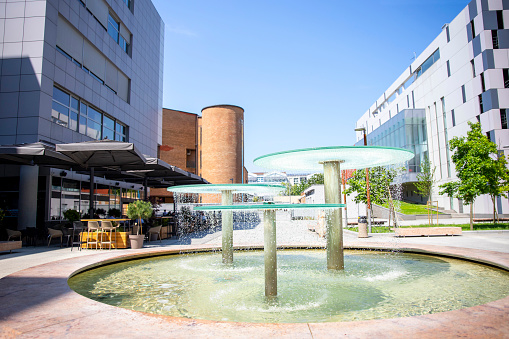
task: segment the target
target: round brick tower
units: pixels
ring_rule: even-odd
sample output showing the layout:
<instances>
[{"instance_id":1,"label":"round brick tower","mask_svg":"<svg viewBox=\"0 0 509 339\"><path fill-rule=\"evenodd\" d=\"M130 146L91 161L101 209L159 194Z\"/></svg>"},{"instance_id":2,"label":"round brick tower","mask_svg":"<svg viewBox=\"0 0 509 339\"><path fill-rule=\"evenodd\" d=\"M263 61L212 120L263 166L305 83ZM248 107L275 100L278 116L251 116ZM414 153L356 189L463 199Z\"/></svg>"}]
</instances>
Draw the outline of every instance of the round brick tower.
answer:
<instances>
[{"instance_id":1,"label":"round brick tower","mask_svg":"<svg viewBox=\"0 0 509 339\"><path fill-rule=\"evenodd\" d=\"M217 105L207 107L202 109L201 129L201 176L213 184L221 184L242 183L243 175L243 130L244 112L243 108L232 105Z\"/></svg>"}]
</instances>

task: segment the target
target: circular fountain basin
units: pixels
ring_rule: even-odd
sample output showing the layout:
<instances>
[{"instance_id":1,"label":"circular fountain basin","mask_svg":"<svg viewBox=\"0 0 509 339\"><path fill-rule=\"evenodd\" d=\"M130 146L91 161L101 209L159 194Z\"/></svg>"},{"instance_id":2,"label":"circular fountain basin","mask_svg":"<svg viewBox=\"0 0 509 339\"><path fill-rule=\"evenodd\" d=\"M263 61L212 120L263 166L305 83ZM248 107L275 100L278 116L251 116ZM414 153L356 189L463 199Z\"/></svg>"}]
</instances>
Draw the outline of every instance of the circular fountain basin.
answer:
<instances>
[{"instance_id":1,"label":"circular fountain basin","mask_svg":"<svg viewBox=\"0 0 509 339\"><path fill-rule=\"evenodd\" d=\"M397 252L365 251L345 251L345 271L329 271L324 268L325 249L309 250L284 250L278 252L278 297L273 299L264 298L263 253L259 251L238 251L234 266L221 264L221 254L213 252L163 256L123 262L92 269L76 275L69 279L70 287L84 296L103 303L133 310L170 316L221 321L268 323L310 323L381 319L423 315L454 310L483 304L509 296L509 273L503 270L479 264L456 259L426 255Z\"/></svg>"},{"instance_id":2,"label":"circular fountain basin","mask_svg":"<svg viewBox=\"0 0 509 339\"><path fill-rule=\"evenodd\" d=\"M323 162L333 161L337 161L341 162L341 169L356 169L390 165L399 163L403 163L413 158L415 154L408 150L399 148L375 146L333 146L329 147L309 148L273 153L258 157L254 161L254 165L265 168L301 171L323 171Z\"/></svg>"}]
</instances>

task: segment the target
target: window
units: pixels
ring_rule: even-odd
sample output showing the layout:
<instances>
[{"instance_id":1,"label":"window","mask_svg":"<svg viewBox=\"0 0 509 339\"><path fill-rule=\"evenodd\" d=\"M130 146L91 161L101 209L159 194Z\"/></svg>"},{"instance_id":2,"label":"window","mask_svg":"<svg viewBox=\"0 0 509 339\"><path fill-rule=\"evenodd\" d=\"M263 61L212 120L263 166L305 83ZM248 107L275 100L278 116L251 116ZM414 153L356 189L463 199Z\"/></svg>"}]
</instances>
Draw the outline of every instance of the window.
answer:
<instances>
[{"instance_id":1,"label":"window","mask_svg":"<svg viewBox=\"0 0 509 339\"><path fill-rule=\"evenodd\" d=\"M507 119L507 110L505 109L500 109L500 113L501 125L502 129L506 129L508 128Z\"/></svg>"},{"instance_id":2,"label":"window","mask_svg":"<svg viewBox=\"0 0 509 339\"><path fill-rule=\"evenodd\" d=\"M483 95L479 95L478 97L479 101L480 113L484 113L483 103L482 96Z\"/></svg>"},{"instance_id":3,"label":"window","mask_svg":"<svg viewBox=\"0 0 509 339\"><path fill-rule=\"evenodd\" d=\"M68 128L76 131L78 126L78 99L68 94L56 87L54 87L53 90L52 115L52 121L57 124Z\"/></svg>"},{"instance_id":4,"label":"window","mask_svg":"<svg viewBox=\"0 0 509 339\"><path fill-rule=\"evenodd\" d=\"M499 49L499 45L498 32L497 30L492 30L492 39L493 49Z\"/></svg>"},{"instance_id":5,"label":"window","mask_svg":"<svg viewBox=\"0 0 509 339\"><path fill-rule=\"evenodd\" d=\"M474 78L476 77L475 66L474 60L473 59L470 61L471 65L472 73L472 77Z\"/></svg>"},{"instance_id":6,"label":"window","mask_svg":"<svg viewBox=\"0 0 509 339\"><path fill-rule=\"evenodd\" d=\"M53 87L52 120L55 123L73 130L97 140L105 138L112 140L122 141L126 141L127 127L118 121L100 112L96 109L77 98L63 91L57 87Z\"/></svg>"},{"instance_id":7,"label":"window","mask_svg":"<svg viewBox=\"0 0 509 339\"><path fill-rule=\"evenodd\" d=\"M419 67L415 73L416 74L416 78L420 77L423 73L427 71L433 64L439 60L440 56L440 53L438 48L429 58L425 60L421 66Z\"/></svg>"},{"instance_id":8,"label":"window","mask_svg":"<svg viewBox=\"0 0 509 339\"><path fill-rule=\"evenodd\" d=\"M450 61L449 60L446 62L447 70L447 74L449 78L451 75L450 65Z\"/></svg>"},{"instance_id":9,"label":"window","mask_svg":"<svg viewBox=\"0 0 509 339\"><path fill-rule=\"evenodd\" d=\"M456 125L455 117L455 113L454 109L452 110L451 111L451 117L452 123L452 127L455 127Z\"/></svg>"},{"instance_id":10,"label":"window","mask_svg":"<svg viewBox=\"0 0 509 339\"><path fill-rule=\"evenodd\" d=\"M504 29L503 10L498 10L497 13L497 19L498 29Z\"/></svg>"},{"instance_id":11,"label":"window","mask_svg":"<svg viewBox=\"0 0 509 339\"><path fill-rule=\"evenodd\" d=\"M121 31L121 26L120 22L113 18L111 14L109 14L108 17L108 33L119 46L128 54L129 54L129 44L125 37L122 36Z\"/></svg>"},{"instance_id":12,"label":"window","mask_svg":"<svg viewBox=\"0 0 509 339\"><path fill-rule=\"evenodd\" d=\"M196 150L194 149L187 149L186 152L186 167L189 168L196 168Z\"/></svg>"},{"instance_id":13,"label":"window","mask_svg":"<svg viewBox=\"0 0 509 339\"><path fill-rule=\"evenodd\" d=\"M462 98L464 104L466 102L466 98L465 85L462 85L461 88L462 94Z\"/></svg>"},{"instance_id":14,"label":"window","mask_svg":"<svg viewBox=\"0 0 509 339\"><path fill-rule=\"evenodd\" d=\"M470 22L470 26L472 37L473 39L475 36L475 31L474 20L471 20Z\"/></svg>"},{"instance_id":15,"label":"window","mask_svg":"<svg viewBox=\"0 0 509 339\"><path fill-rule=\"evenodd\" d=\"M482 90L482 92L485 92L486 91L485 86L485 84L484 73L481 73L480 75Z\"/></svg>"},{"instance_id":16,"label":"window","mask_svg":"<svg viewBox=\"0 0 509 339\"><path fill-rule=\"evenodd\" d=\"M503 74L504 88L509 88L509 69L505 68L507 69L503 69Z\"/></svg>"},{"instance_id":17,"label":"window","mask_svg":"<svg viewBox=\"0 0 509 339\"><path fill-rule=\"evenodd\" d=\"M450 34L449 27L447 24L446 30L446 34L447 42L450 42Z\"/></svg>"},{"instance_id":18,"label":"window","mask_svg":"<svg viewBox=\"0 0 509 339\"><path fill-rule=\"evenodd\" d=\"M130 8L131 1L130 0L122 0L130 10L131 6Z\"/></svg>"}]
</instances>

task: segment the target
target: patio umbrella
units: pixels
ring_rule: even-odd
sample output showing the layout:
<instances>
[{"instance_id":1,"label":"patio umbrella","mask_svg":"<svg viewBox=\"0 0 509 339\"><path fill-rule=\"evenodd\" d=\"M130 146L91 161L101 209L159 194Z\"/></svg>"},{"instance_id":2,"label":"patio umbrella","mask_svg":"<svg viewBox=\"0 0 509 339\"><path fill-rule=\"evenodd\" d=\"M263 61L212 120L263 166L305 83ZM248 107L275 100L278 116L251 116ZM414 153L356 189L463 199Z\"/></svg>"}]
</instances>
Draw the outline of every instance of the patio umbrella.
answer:
<instances>
[{"instance_id":1,"label":"patio umbrella","mask_svg":"<svg viewBox=\"0 0 509 339\"><path fill-rule=\"evenodd\" d=\"M131 165L142 165L146 163L146 160L142 153L135 147L133 143L124 142L109 140L102 140L98 141L90 141L78 143L56 144L56 151L57 151L69 157L79 164L86 168L93 167L117 167L122 170L122 166Z\"/></svg>"},{"instance_id":2,"label":"patio umbrella","mask_svg":"<svg viewBox=\"0 0 509 339\"><path fill-rule=\"evenodd\" d=\"M48 166L66 169L79 166L75 161L63 154L56 152L54 146L41 142L35 142L37 143L32 143L12 145L4 145L0 146L0 163L5 164L34 165Z\"/></svg>"},{"instance_id":3,"label":"patio umbrella","mask_svg":"<svg viewBox=\"0 0 509 339\"><path fill-rule=\"evenodd\" d=\"M101 140L99 141L90 141L78 143L60 144L56 144L56 150L72 159L77 163L90 170L90 216L93 217L94 211L93 197L94 195L94 167L112 167L118 170L123 170L125 166L141 166L145 164L146 160L142 153L135 147L133 143L124 142L109 140Z\"/></svg>"}]
</instances>

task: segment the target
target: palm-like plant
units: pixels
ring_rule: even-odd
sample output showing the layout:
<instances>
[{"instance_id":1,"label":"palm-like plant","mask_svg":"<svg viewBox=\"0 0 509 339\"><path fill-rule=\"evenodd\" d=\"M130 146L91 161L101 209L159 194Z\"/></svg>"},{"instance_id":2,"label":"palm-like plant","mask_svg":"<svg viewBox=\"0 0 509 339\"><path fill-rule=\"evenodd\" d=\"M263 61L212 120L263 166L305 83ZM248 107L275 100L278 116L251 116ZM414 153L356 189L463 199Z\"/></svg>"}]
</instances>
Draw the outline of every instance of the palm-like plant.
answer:
<instances>
[{"instance_id":1,"label":"palm-like plant","mask_svg":"<svg viewBox=\"0 0 509 339\"><path fill-rule=\"evenodd\" d=\"M128 205L127 214L128 218L133 219L137 219L139 220L137 232L138 236L141 232L141 220L146 219L152 216L153 211L151 203L146 201L138 200Z\"/></svg>"}]
</instances>

